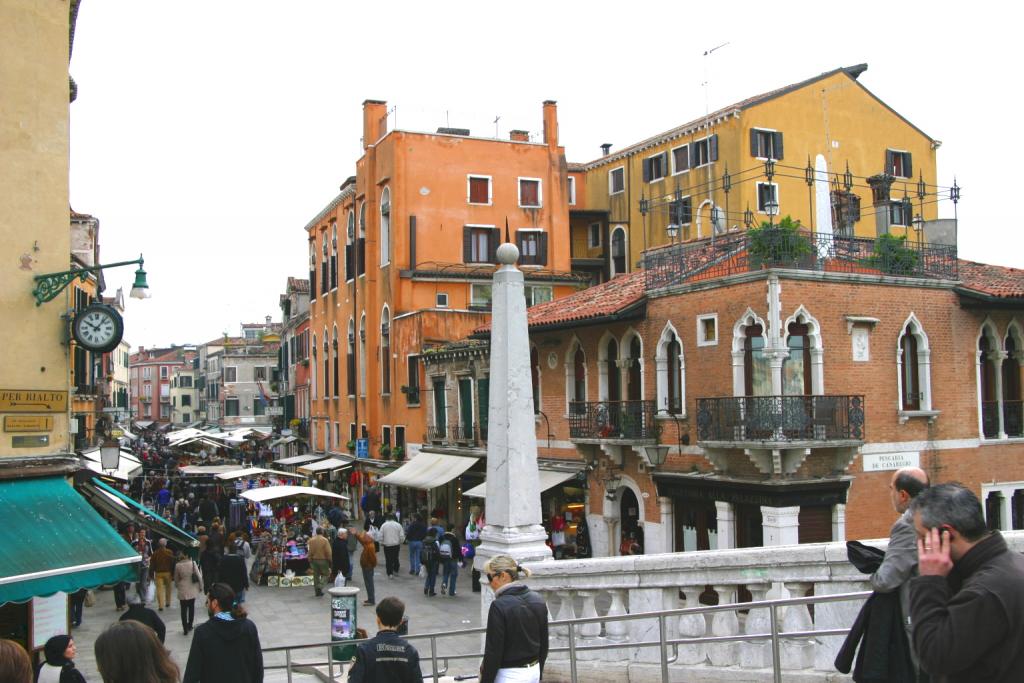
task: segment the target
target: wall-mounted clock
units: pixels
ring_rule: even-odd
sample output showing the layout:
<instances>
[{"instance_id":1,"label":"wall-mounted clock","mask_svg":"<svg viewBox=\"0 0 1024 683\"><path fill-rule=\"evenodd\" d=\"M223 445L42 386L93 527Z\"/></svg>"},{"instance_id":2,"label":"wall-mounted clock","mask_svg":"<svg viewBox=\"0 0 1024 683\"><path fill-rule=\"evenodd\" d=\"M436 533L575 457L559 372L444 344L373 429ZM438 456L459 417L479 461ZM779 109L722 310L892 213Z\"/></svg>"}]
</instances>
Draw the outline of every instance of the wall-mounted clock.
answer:
<instances>
[{"instance_id":1,"label":"wall-mounted clock","mask_svg":"<svg viewBox=\"0 0 1024 683\"><path fill-rule=\"evenodd\" d=\"M72 324L73 335L76 342L85 349L95 352L102 353L108 352L117 347L123 337L123 320L118 312L112 307L102 304L91 304L77 313Z\"/></svg>"}]
</instances>

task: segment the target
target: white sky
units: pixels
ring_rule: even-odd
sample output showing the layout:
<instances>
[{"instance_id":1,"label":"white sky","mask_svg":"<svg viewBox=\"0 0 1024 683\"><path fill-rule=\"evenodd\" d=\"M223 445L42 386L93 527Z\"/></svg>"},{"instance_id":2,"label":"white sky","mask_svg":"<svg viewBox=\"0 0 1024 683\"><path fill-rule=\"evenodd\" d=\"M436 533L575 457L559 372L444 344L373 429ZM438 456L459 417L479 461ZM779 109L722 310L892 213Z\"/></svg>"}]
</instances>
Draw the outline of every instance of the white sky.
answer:
<instances>
[{"instance_id":1,"label":"white sky","mask_svg":"<svg viewBox=\"0 0 1024 683\"><path fill-rule=\"evenodd\" d=\"M860 82L943 145L938 151L939 185L960 184L960 256L1003 265L1019 265L1021 239L1000 226L999 208L1009 197L1017 146L1015 118L1021 99L1014 89L1021 63L1015 19L992 8L940 2L783 3L597 2L404 2L83 0L70 70L80 88L72 107L71 203L74 209L100 218L102 262L145 256L153 299L127 302L126 338L134 346L204 342L268 315L279 321L278 297L288 276L308 277L305 224L330 201L360 155L362 100L383 98L396 108L397 127L429 131L447 123L493 136L496 115L501 138L513 127L541 131L541 101L558 100L560 134L569 162L595 159L605 141L619 148L704 114L704 50L729 42L708 59L710 108L714 108L839 67L868 62ZM132 268L107 271L108 295L131 284ZM952 217L952 205L944 201L939 215Z\"/></svg>"}]
</instances>

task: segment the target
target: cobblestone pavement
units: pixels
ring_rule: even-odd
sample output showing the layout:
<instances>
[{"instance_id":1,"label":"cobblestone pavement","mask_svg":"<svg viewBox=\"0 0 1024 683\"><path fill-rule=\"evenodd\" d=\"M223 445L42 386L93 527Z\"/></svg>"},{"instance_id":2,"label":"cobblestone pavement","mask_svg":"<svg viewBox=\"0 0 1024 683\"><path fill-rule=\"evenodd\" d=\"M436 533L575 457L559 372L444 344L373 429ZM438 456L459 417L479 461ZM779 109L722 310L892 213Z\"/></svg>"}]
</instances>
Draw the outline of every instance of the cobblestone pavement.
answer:
<instances>
[{"instance_id":1,"label":"cobblestone pavement","mask_svg":"<svg viewBox=\"0 0 1024 683\"><path fill-rule=\"evenodd\" d=\"M290 588L255 587L247 593L246 607L260 634L263 648L329 642L329 597L316 598L312 587ZM480 594L471 592L470 568L460 570L456 596L423 596L423 579L409 575L406 553L400 575L388 580L382 566L375 571L376 600L395 594L406 603L406 613L410 621L410 634L438 632L446 633L481 626ZM100 683L101 679L96 668L93 645L99 634L123 614L115 610L112 590L96 591L96 606L85 609L83 624L71 632L79 649L76 663L89 683ZM183 636L177 600L172 598L172 606L157 612L167 626L166 645L184 673L192 635ZM478 634L438 640L439 654L480 653L483 641ZM362 607L365 593L360 590L358 623L372 635L376 632L375 616L372 607ZM452 661L448 674L476 673L479 664L479 658ZM416 640L415 644L421 655L423 674L430 673L429 640ZM326 660L325 651L299 650L292 656L296 661ZM267 671L266 682L277 683L287 680L283 670ZM196 626L207 619L201 597L196 604ZM284 656L275 654L267 657L267 664L284 663ZM295 683L304 683L316 680L313 676L294 675ZM357 568L352 585L362 588L362 580Z\"/></svg>"}]
</instances>

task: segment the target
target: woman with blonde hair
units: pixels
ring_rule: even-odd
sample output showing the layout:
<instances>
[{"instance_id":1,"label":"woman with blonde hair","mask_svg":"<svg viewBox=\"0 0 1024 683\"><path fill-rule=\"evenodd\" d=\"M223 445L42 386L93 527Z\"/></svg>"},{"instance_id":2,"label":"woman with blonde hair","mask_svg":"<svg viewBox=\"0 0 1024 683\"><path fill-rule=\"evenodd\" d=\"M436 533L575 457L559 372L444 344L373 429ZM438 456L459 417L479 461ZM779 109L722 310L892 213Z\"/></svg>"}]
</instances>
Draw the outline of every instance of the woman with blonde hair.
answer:
<instances>
[{"instance_id":1,"label":"woman with blonde hair","mask_svg":"<svg viewBox=\"0 0 1024 683\"><path fill-rule=\"evenodd\" d=\"M484 657L480 671L480 683L539 683L548 650L548 610L543 598L517 579L530 576L529 570L520 566L512 557L502 555L493 557L484 564L485 579L495 593L488 615Z\"/></svg>"},{"instance_id":2,"label":"woman with blonde hair","mask_svg":"<svg viewBox=\"0 0 1024 683\"><path fill-rule=\"evenodd\" d=\"M179 668L171 659L169 653L151 628L135 620L125 620L113 624L100 634L94 645L97 667L104 683L178 683L180 676Z\"/></svg>"},{"instance_id":3,"label":"woman with blonde hair","mask_svg":"<svg viewBox=\"0 0 1024 683\"><path fill-rule=\"evenodd\" d=\"M33 677L31 662L25 649L18 643L10 640L0 639L0 681L12 683L32 683Z\"/></svg>"}]
</instances>

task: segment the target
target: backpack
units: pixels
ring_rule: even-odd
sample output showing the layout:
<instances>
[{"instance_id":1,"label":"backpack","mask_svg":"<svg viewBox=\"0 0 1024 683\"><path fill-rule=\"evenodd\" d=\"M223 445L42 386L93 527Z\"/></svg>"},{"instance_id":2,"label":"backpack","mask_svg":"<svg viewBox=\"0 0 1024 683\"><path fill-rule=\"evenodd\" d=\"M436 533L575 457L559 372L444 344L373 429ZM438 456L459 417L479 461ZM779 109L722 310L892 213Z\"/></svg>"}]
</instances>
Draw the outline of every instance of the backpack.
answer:
<instances>
[{"instance_id":1,"label":"backpack","mask_svg":"<svg viewBox=\"0 0 1024 683\"><path fill-rule=\"evenodd\" d=\"M436 542L424 542L420 555L420 559L421 563L428 566L435 565L438 561L439 548Z\"/></svg>"},{"instance_id":2,"label":"backpack","mask_svg":"<svg viewBox=\"0 0 1024 683\"><path fill-rule=\"evenodd\" d=\"M444 537L438 544L439 552L441 557L447 559L452 557L452 545L450 540Z\"/></svg>"}]
</instances>

